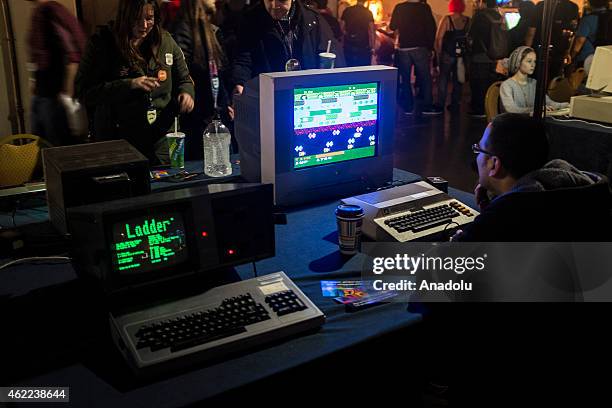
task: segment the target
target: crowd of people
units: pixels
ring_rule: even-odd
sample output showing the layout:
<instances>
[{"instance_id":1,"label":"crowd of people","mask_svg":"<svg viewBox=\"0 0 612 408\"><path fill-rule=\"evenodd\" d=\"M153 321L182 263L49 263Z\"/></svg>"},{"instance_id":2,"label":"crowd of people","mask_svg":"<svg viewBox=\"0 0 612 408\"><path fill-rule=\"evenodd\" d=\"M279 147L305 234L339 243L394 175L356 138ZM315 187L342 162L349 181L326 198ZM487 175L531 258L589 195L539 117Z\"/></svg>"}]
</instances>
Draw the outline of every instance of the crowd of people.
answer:
<instances>
[{"instance_id":1,"label":"crowd of people","mask_svg":"<svg viewBox=\"0 0 612 408\"><path fill-rule=\"evenodd\" d=\"M62 100L78 101L86 109L89 119L88 130L91 140L96 141L122 138L127 140L155 163L167 156L165 135L174 125L176 117L180 115L180 128L186 135L186 157L190 159L202 158L202 132L210 121L217 116L231 126L233 118L232 96L242 93L246 82L264 72L319 68L319 53L329 50L336 55L335 66L345 66L341 44L322 14L298 0L265 0L246 8L244 1L232 0L218 7L212 0L186 0L166 2L155 0L119 0L116 18L98 29L87 42L79 22L58 2L46 0L35 0L29 39L31 65L35 81L32 119L33 131L54 145L71 144L69 124L72 111Z\"/></svg>"},{"instance_id":2,"label":"crowd of people","mask_svg":"<svg viewBox=\"0 0 612 408\"><path fill-rule=\"evenodd\" d=\"M128 140L154 162L163 156L165 136L179 114L181 130L187 134L187 159L202 158L202 133L208 123L217 116L232 129L234 95L241 94L247 81L264 72L320 68L319 53L329 50L336 55L335 66L361 66L373 63L386 35L395 38L394 65L398 67L400 83L398 101L405 114L433 115L457 112L463 100L463 85L470 83L470 115L483 118L486 91L496 81L505 80L501 87L501 112L529 113L533 110L537 75L535 71L545 1L535 5L529 1L519 1L520 22L509 31L495 0L480 0L471 18L465 15L465 0L449 0L447 14L436 23L430 6L424 0L408 0L397 4L392 11L389 25L378 32L372 13L361 0L335 16L328 7L327 0L260 0L247 6L245 0L170 0L120 0L115 20L98 29L88 42L76 18L56 1L34 0L37 4L33 14L29 40L33 74L32 131L55 145L69 144L70 118L76 100L86 109L89 119L88 133L93 141L121 138ZM588 65L596 46L611 43L612 20L607 0L592 0L580 20L578 7L569 0L560 0L553 22L548 70L550 79L569 69ZM547 98L549 110L564 107ZM500 61L505 61L506 75L500 72Z\"/></svg>"},{"instance_id":3,"label":"crowd of people","mask_svg":"<svg viewBox=\"0 0 612 408\"><path fill-rule=\"evenodd\" d=\"M32 131L56 145L71 144L69 114L76 99L88 110L90 140L127 139L154 163L168 153L164 136L179 114L181 129L187 136L185 153L188 159L202 158L202 130L218 115L230 128L234 117L232 98L242 93L247 82L264 72L319 68L319 54L329 48L336 56L335 66L359 66L381 61L381 40L392 33L396 40L394 60L400 75L399 107L407 114L455 114L464 100L464 85L469 84L471 115L484 116L484 96L493 82L504 79L500 87L501 113L488 125L479 142L472 146L478 175L475 197L481 214L451 238L459 242L507 242L528 240L546 242L605 241L609 238L611 197L607 178L580 171L563 160L548 161L549 146L543 122L529 116L534 110L537 76L535 72L544 6L526 1L519 3L520 22L508 31L494 0L482 1L471 17L465 16L465 0L448 0L448 13L436 23L430 6L422 0L408 0L395 5L387 31L377 33L372 14L361 0L336 17L328 8L326 0L262 0L245 8L245 0L230 0L216 5L212 0L120 0L116 20L98 29L88 42L76 18L55 1L36 0L29 40L33 74ZM450 397L457 406L482 406L516 396L516 379L500 382L487 365L508 352L499 353L500 338L522 341L525 331L542 335L552 327L563 327L566 336L566 314L560 314L552 326L550 308L506 312L499 308L452 308L429 304L423 319L433 334L427 338L427 357L437 356L449 366ZM578 8L569 0L559 0L553 27L548 73L551 78L572 67L587 67L597 45L612 44L612 19L605 0L590 0L590 8L579 20ZM453 333L468 333L452 339L459 353L441 353ZM476 359L488 342L491 350L483 364ZM588 202L588 210L567 218L567 208L584 208ZM512 346L509 363L523 362L522 355L510 362L519 348ZM566 106L547 99L550 110ZM534 361L541 357L542 347L534 346ZM461 367L477 367L467 377ZM505 61L506 75L499 73L500 61ZM583 313L571 321L584 321Z\"/></svg>"}]
</instances>

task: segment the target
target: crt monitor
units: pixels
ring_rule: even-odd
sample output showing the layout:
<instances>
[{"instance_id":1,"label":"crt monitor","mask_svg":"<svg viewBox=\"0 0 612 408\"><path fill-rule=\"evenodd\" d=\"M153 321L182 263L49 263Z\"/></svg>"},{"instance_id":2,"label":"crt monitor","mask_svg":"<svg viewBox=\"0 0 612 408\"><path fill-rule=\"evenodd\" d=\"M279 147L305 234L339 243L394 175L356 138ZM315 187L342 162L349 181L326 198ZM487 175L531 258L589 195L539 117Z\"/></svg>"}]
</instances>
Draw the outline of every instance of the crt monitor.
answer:
<instances>
[{"instance_id":1,"label":"crt monitor","mask_svg":"<svg viewBox=\"0 0 612 408\"><path fill-rule=\"evenodd\" d=\"M596 48L595 53L590 68L586 85L586 87L592 90L601 91L612 93L612 45L607 46L601 46Z\"/></svg>"},{"instance_id":2,"label":"crt monitor","mask_svg":"<svg viewBox=\"0 0 612 408\"><path fill-rule=\"evenodd\" d=\"M274 256L274 231L272 186L259 184L224 184L188 188L136 197L87 205L68 209L68 223L72 239L72 251L73 265L80 276L93 279L106 293L118 293L137 288L145 289L150 286L226 267Z\"/></svg>"},{"instance_id":3,"label":"crt monitor","mask_svg":"<svg viewBox=\"0 0 612 408\"><path fill-rule=\"evenodd\" d=\"M274 184L276 205L294 205L330 198L339 198L361 193L380 187L392 180L393 162L392 157L395 120L397 69L386 66L365 66L347 68L311 70L262 74L246 84L243 94L236 98L236 119L235 132L241 155L241 173L248 182L260 181Z\"/></svg>"},{"instance_id":4,"label":"crt monitor","mask_svg":"<svg viewBox=\"0 0 612 408\"><path fill-rule=\"evenodd\" d=\"M110 235L109 245L112 267L114 271L122 274L133 273L146 273L168 267L175 267L182 264L189 259L189 250L184 219L182 211L156 209L125 219L116 220L109 225Z\"/></svg>"}]
</instances>

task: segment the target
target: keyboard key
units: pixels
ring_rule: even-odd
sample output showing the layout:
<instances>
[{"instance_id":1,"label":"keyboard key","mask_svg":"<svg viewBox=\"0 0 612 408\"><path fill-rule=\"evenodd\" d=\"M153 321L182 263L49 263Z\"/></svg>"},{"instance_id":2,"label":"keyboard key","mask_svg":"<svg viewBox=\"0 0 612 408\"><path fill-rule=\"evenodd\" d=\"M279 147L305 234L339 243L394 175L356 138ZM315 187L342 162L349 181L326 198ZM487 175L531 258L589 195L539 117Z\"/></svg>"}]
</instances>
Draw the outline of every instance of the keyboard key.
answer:
<instances>
[{"instance_id":1,"label":"keyboard key","mask_svg":"<svg viewBox=\"0 0 612 408\"><path fill-rule=\"evenodd\" d=\"M386 225L400 233L411 231L418 232L440 225L448 223L451 219L460 216L462 212L469 217L469 210L462 208L463 211L459 212L461 205L453 201L450 205L446 204L427 209L414 211L410 213L385 220Z\"/></svg>"},{"instance_id":2,"label":"keyboard key","mask_svg":"<svg viewBox=\"0 0 612 408\"><path fill-rule=\"evenodd\" d=\"M432 228L436 226L447 224L451 222L453 220L450 218L446 218L440 220L432 221L428 223L422 224L418 226L413 227L413 232L418 232Z\"/></svg>"},{"instance_id":3,"label":"keyboard key","mask_svg":"<svg viewBox=\"0 0 612 408\"><path fill-rule=\"evenodd\" d=\"M201 335L196 337L176 342L171 346L170 351L175 352L189 348L194 347L198 345L228 337L242 333L246 332L246 329L243 327L231 327L223 329L223 328L215 332L208 334Z\"/></svg>"},{"instance_id":4,"label":"keyboard key","mask_svg":"<svg viewBox=\"0 0 612 408\"><path fill-rule=\"evenodd\" d=\"M138 340L137 349L148 348L153 352L166 348L170 348L175 351L246 331L245 326L270 319L268 312L263 306L255 302L249 294L245 295L224 300L218 308L203 311L191 312L182 316L178 316L162 321L142 326L135 335ZM293 299L296 295L287 293L272 298L277 310L281 306L279 302L285 299Z\"/></svg>"}]
</instances>

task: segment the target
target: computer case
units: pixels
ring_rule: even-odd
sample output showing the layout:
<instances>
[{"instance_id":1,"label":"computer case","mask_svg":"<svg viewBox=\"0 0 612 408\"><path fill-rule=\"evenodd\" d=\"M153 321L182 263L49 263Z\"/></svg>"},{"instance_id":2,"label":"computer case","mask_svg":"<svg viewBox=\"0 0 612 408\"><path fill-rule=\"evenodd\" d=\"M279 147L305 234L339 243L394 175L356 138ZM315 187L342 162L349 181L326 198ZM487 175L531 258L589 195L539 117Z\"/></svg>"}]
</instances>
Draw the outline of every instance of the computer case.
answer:
<instances>
[{"instance_id":1,"label":"computer case","mask_svg":"<svg viewBox=\"0 0 612 408\"><path fill-rule=\"evenodd\" d=\"M234 96L236 115L245 119L235 121L235 137L239 147L241 157L240 168L241 176L248 182L256 183L261 181L261 154L259 106L259 77L251 79L245 86L243 94Z\"/></svg>"},{"instance_id":2,"label":"computer case","mask_svg":"<svg viewBox=\"0 0 612 408\"><path fill-rule=\"evenodd\" d=\"M67 208L100 202L149 194L151 190L150 183L149 163L147 158L125 140L116 140L103 142L50 148L42 150L43 166L47 189L47 200L51 222L59 232L65 234L69 232L67 227L66 212Z\"/></svg>"}]
</instances>

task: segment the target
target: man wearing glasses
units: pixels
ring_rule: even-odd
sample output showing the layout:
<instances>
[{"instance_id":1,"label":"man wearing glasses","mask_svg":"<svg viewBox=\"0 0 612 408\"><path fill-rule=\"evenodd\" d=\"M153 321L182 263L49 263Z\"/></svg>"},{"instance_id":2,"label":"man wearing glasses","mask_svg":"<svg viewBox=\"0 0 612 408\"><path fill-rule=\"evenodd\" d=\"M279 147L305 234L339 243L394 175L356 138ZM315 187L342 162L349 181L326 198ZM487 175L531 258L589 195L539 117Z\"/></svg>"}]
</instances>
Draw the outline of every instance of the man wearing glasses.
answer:
<instances>
[{"instance_id":1,"label":"man wearing glasses","mask_svg":"<svg viewBox=\"0 0 612 408\"><path fill-rule=\"evenodd\" d=\"M472 224L456 234L452 239L458 241L593 241L604 240L609 233L611 200L610 192L606 177L582 172L563 160L548 161L548 143L543 123L525 115L506 113L497 117L486 129L479 143L473 145L472 149L476 156L476 165L478 173L478 183L474 194L482 212Z\"/></svg>"}]
</instances>

